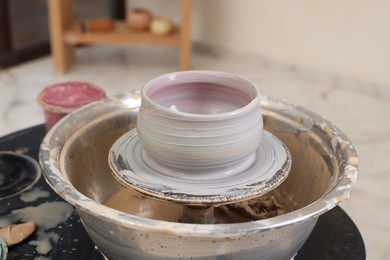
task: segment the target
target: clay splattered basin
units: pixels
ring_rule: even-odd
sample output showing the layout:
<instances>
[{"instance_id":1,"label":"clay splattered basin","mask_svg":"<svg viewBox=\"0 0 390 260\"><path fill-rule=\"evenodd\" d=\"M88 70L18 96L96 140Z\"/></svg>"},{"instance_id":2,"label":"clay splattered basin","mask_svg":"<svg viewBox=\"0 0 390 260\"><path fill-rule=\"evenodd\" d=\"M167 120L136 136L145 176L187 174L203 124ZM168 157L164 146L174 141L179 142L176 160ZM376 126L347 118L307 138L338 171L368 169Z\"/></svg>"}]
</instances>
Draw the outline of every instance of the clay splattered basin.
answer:
<instances>
[{"instance_id":1,"label":"clay splattered basin","mask_svg":"<svg viewBox=\"0 0 390 260\"><path fill-rule=\"evenodd\" d=\"M261 101L265 129L273 133L287 145L292 155L292 168L288 178L273 192L277 197L285 201L291 209L287 214L259 221L228 224L184 224L173 221L162 221L166 217L149 214L155 205L159 215L169 214L171 208L162 206L165 202L151 202L142 206L138 213L125 213L104 205L105 201L122 190L121 186L116 182L109 169L107 158L110 147L122 134L136 126L136 119L140 102L140 95L133 93L114 96L90 104L68 115L52 128L43 141L40 153L40 161L46 181L60 196L76 207L84 226L92 239L103 253L110 259L280 259L290 259L301 247L311 232L319 216L331 209L341 201L348 198L357 177L358 158L354 147L345 135L330 122L303 108L291 105L276 99L264 97ZM140 208L139 201L128 200L128 205ZM138 197L146 202L150 200Z\"/></svg>"}]
</instances>

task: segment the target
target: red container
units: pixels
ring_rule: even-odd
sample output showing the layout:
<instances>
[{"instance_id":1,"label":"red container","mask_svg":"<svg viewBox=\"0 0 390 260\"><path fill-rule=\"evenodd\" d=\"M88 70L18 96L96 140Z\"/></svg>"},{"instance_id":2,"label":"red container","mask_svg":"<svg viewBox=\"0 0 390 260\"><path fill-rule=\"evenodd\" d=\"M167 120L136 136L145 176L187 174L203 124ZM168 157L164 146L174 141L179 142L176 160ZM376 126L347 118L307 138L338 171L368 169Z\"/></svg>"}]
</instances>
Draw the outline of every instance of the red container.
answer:
<instances>
[{"instance_id":1,"label":"red container","mask_svg":"<svg viewBox=\"0 0 390 260\"><path fill-rule=\"evenodd\" d=\"M105 91L99 87L93 84L85 82L63 82L46 87L38 94L37 100L44 110L46 131L48 130L59 120L67 114L77 109L78 108L91 102L102 98L106 96Z\"/></svg>"}]
</instances>

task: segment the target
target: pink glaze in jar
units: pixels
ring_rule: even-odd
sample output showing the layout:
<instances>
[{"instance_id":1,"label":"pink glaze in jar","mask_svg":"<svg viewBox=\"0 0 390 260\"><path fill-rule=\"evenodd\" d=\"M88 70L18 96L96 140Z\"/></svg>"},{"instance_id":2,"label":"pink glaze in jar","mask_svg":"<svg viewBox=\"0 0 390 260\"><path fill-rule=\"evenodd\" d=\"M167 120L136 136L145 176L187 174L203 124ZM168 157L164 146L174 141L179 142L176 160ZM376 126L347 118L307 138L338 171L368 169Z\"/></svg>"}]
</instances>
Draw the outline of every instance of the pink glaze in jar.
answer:
<instances>
[{"instance_id":1,"label":"pink glaze in jar","mask_svg":"<svg viewBox=\"0 0 390 260\"><path fill-rule=\"evenodd\" d=\"M44 111L46 131L48 130L58 121L67 114L74 111L78 108L91 102L102 98L106 96L105 90L93 84L85 82L61 82L44 88L39 94L37 98L38 103L41 105Z\"/></svg>"}]
</instances>

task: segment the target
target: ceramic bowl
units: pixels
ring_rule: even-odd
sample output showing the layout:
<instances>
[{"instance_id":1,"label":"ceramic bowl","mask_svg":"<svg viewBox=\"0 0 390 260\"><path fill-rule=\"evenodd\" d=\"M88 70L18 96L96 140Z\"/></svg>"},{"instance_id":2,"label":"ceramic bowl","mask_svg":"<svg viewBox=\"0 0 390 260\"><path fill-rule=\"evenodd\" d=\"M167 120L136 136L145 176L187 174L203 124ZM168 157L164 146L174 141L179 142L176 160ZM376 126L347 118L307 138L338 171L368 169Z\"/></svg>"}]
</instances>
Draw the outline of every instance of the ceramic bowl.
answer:
<instances>
[{"instance_id":1,"label":"ceramic bowl","mask_svg":"<svg viewBox=\"0 0 390 260\"><path fill-rule=\"evenodd\" d=\"M140 8L136 8L136 9L131 10L127 13L126 20L127 24L130 29L137 30L146 30L148 29L150 25L152 20L152 16L150 12L148 10Z\"/></svg>"},{"instance_id":2,"label":"ceramic bowl","mask_svg":"<svg viewBox=\"0 0 390 260\"><path fill-rule=\"evenodd\" d=\"M140 142L148 157L156 163L152 164L160 170L167 168L186 172L209 173L223 168L227 165L233 166L243 164L258 147L261 140L263 124L260 106L260 95L256 86L248 80L232 74L212 71L185 71L163 75L156 78L147 83L141 91L142 101L138 117L137 131Z\"/></svg>"},{"instance_id":3,"label":"ceramic bowl","mask_svg":"<svg viewBox=\"0 0 390 260\"><path fill-rule=\"evenodd\" d=\"M156 201L152 201L137 195L140 200L148 202L140 207L140 212L126 212L105 206L107 199L122 191L121 185L113 177L108 164L108 152L114 142L126 132L136 127L140 96L133 94L122 94L92 103L68 115L52 128L43 140L39 156L44 175L49 185L63 198L76 207L85 229L99 249L110 259L165 260L170 259L194 259L198 260L215 259L291 259L307 239L320 216L348 197L357 177L358 157L353 144L335 125L316 114L303 108L289 104L277 99L262 97L260 102L264 119L264 128L274 134L288 146L292 156L292 167L288 178L272 192L292 208L288 213L280 216L258 221L228 224L184 224L173 221L160 220L148 214L153 208L162 208L161 213L168 214L178 205ZM132 205L133 201L129 200L127 205Z\"/></svg>"}]
</instances>

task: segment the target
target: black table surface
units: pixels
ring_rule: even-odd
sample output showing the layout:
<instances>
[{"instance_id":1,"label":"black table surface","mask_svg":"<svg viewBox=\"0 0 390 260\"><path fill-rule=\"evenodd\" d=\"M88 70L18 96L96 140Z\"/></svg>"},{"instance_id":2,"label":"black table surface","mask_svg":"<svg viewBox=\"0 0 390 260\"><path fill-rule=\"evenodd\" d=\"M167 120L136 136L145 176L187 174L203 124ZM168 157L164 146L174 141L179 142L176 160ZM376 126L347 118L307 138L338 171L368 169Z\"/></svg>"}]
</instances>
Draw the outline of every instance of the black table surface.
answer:
<instances>
[{"instance_id":1,"label":"black table surface","mask_svg":"<svg viewBox=\"0 0 390 260\"><path fill-rule=\"evenodd\" d=\"M358 229L351 219L340 207L336 207L319 217L317 224L306 242L293 259L365 259L366 257L364 242ZM104 259L93 243L89 238L83 227L75 210L73 210L72 215L65 222L48 231L53 232L59 235L60 239L51 241L52 249L44 255L37 253L36 246L30 242L37 239L35 234L21 243L9 248L9 255L8 259L35 259L38 257L44 257L44 259L83 259L87 260ZM37 161L39 150L39 146L45 134L45 129L43 125L39 125L26 129L22 130L0 138L0 151L16 151L23 152ZM60 202L64 201L48 186L43 177L33 186L35 186L50 193L50 197L40 198L31 202L24 202L17 196L11 198L0 200L0 218L6 218L12 211L32 206L33 207L45 202Z\"/></svg>"}]
</instances>

